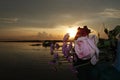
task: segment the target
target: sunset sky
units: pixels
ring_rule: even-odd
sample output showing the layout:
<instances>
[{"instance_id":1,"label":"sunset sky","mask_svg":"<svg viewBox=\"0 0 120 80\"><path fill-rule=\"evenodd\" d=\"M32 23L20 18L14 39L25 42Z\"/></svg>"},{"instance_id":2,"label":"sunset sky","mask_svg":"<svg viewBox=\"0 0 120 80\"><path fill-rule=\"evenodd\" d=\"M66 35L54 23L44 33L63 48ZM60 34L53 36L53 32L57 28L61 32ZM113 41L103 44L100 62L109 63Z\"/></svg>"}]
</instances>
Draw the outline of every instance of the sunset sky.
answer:
<instances>
[{"instance_id":1,"label":"sunset sky","mask_svg":"<svg viewBox=\"0 0 120 80\"><path fill-rule=\"evenodd\" d=\"M68 32L68 31L70 28L74 30L79 26L83 27L82 26L86 25L90 28L96 31L96 32L100 32L101 36L101 37L105 37L105 35L103 32L103 28L104 26L108 28L109 30L113 29L116 25L120 25L120 0L0 0L0 40L22 40L47 39L62 39L63 35Z\"/></svg>"}]
</instances>

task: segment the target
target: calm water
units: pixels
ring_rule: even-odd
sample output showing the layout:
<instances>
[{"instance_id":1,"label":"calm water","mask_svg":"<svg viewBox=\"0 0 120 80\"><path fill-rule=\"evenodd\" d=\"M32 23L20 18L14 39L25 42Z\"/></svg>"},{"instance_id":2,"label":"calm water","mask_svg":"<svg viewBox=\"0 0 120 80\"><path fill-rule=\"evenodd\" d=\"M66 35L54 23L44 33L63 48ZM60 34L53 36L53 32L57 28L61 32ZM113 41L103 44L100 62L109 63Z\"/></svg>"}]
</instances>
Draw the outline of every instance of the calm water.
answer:
<instances>
[{"instance_id":1,"label":"calm water","mask_svg":"<svg viewBox=\"0 0 120 80\"><path fill-rule=\"evenodd\" d=\"M33 43L23 43L9 42L3 43L5 42L0 42L0 74L1 72L0 78L1 78L0 80L10 79L19 80L77 80L76 76L70 69L70 63L62 63L60 67L59 65L57 71L54 71L53 66L49 64L48 64L50 60L52 60L53 57L50 55L49 51L49 47L47 48L45 48L41 46L29 46Z\"/></svg>"}]
</instances>

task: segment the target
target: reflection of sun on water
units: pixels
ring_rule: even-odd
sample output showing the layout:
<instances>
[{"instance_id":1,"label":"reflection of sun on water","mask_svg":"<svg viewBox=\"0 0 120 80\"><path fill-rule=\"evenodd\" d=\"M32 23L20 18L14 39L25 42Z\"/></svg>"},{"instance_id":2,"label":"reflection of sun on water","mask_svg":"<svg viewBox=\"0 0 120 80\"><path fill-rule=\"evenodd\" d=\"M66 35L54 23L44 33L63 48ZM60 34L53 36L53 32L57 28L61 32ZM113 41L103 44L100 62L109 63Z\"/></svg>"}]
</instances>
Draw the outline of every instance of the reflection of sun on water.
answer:
<instances>
[{"instance_id":1,"label":"reflection of sun on water","mask_svg":"<svg viewBox=\"0 0 120 80\"><path fill-rule=\"evenodd\" d=\"M70 38L74 38L76 34L76 32L77 32L75 28L70 28L67 30L68 31L66 32L70 34Z\"/></svg>"}]
</instances>

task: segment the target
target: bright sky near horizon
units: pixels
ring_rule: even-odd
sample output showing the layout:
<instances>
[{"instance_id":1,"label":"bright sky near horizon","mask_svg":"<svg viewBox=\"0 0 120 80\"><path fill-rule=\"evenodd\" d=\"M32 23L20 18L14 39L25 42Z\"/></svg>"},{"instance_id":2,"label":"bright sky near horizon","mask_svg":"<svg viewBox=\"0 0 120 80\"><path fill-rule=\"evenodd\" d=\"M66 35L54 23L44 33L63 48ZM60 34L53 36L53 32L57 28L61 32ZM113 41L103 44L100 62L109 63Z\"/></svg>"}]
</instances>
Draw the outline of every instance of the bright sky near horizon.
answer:
<instances>
[{"instance_id":1,"label":"bright sky near horizon","mask_svg":"<svg viewBox=\"0 0 120 80\"><path fill-rule=\"evenodd\" d=\"M103 30L104 25L110 30L114 28L115 26L120 25L120 0L0 0L0 40L25 40L44 39L62 39L64 34L67 33L70 28L78 29L77 28L77 27L86 25L90 28L96 31L96 32L100 32L101 36L101 37L105 37L105 33L104 35Z\"/></svg>"}]
</instances>

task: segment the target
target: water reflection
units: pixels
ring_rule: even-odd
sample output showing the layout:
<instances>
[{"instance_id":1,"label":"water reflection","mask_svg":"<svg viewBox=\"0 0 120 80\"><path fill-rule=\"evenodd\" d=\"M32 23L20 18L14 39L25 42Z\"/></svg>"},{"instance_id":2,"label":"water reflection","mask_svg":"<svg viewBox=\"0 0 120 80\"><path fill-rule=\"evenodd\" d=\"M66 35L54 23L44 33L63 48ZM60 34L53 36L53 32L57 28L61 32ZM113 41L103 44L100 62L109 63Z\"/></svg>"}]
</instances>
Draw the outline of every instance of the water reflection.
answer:
<instances>
[{"instance_id":1,"label":"water reflection","mask_svg":"<svg viewBox=\"0 0 120 80\"><path fill-rule=\"evenodd\" d=\"M64 80L66 78L68 80L76 80L74 74L73 76L71 72L70 72L68 68L68 64L62 64L62 66L59 70L58 68L57 74L50 68L53 66L51 66L47 63L53 59L53 56L50 55L50 48L48 47L44 48L46 47L38 46L29 46L34 43L25 43L20 42L20 43L15 42L11 42L3 43L5 42L0 42L1 46L0 44L0 73L2 73L1 78L0 76L1 80L2 78L6 79L25 80L46 80L50 79L55 80ZM44 76L41 75L46 75ZM53 76L55 77L52 77Z\"/></svg>"}]
</instances>

